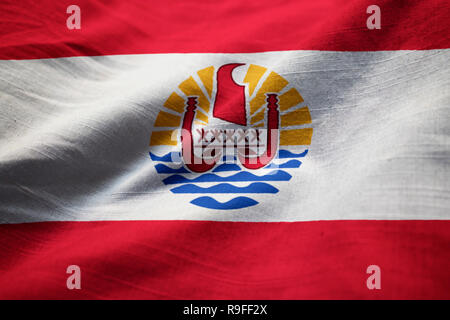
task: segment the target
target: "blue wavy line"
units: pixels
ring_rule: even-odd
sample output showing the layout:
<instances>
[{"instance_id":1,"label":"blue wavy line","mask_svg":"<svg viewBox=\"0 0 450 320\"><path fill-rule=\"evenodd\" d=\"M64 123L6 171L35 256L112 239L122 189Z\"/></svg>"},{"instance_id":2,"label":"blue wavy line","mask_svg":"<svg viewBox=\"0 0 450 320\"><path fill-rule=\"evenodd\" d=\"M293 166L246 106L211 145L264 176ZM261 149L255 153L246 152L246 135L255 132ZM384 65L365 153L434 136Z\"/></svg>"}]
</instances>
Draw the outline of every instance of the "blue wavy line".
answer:
<instances>
[{"instance_id":1,"label":"blue wavy line","mask_svg":"<svg viewBox=\"0 0 450 320\"><path fill-rule=\"evenodd\" d=\"M164 174L177 173L189 173L189 171L187 170L182 166L178 168L172 168L160 163L156 165L155 166L155 167L158 173Z\"/></svg>"},{"instance_id":2,"label":"blue wavy line","mask_svg":"<svg viewBox=\"0 0 450 320\"><path fill-rule=\"evenodd\" d=\"M285 158L298 158L307 156L308 150L307 148L304 152L297 154L290 152L292 151L286 150L279 150L278 158L282 159Z\"/></svg>"},{"instance_id":3,"label":"blue wavy line","mask_svg":"<svg viewBox=\"0 0 450 320\"><path fill-rule=\"evenodd\" d=\"M226 210L239 209L256 205L258 202L253 199L245 197L238 197L230 200L226 202L222 203L208 196L203 196L205 197L200 197L195 199L191 201L191 203L200 207L208 208L209 209Z\"/></svg>"},{"instance_id":4,"label":"blue wavy line","mask_svg":"<svg viewBox=\"0 0 450 320\"><path fill-rule=\"evenodd\" d=\"M231 164L225 163L220 165L213 170L213 172L217 172L232 171L241 171L241 168L236 164Z\"/></svg>"},{"instance_id":5,"label":"blue wavy line","mask_svg":"<svg viewBox=\"0 0 450 320\"><path fill-rule=\"evenodd\" d=\"M256 182L244 187L240 187L232 185L228 183L222 183L211 187L205 188L192 184L188 184L173 188L170 190L174 193L222 193L220 194L229 193L276 193L280 190L269 184L260 182Z\"/></svg>"},{"instance_id":6,"label":"blue wavy line","mask_svg":"<svg viewBox=\"0 0 450 320\"><path fill-rule=\"evenodd\" d=\"M297 160L290 160L282 164L278 164L272 163L268 166L263 169L274 169L278 168L282 169L291 168L296 168L300 167L301 163L301 161Z\"/></svg>"},{"instance_id":7,"label":"blue wavy line","mask_svg":"<svg viewBox=\"0 0 450 320\"><path fill-rule=\"evenodd\" d=\"M255 175L251 173L244 171L239 172L231 176L227 177L221 177L211 173L204 174L193 179L188 179L183 176L179 175L173 175L166 178L163 181L164 184L177 184L184 183L207 182L228 182L251 181L288 181L293 177L288 173L281 170L274 170L266 175L260 176Z\"/></svg>"},{"instance_id":8,"label":"blue wavy line","mask_svg":"<svg viewBox=\"0 0 450 320\"><path fill-rule=\"evenodd\" d=\"M153 161L170 162L174 162L173 160L181 159L181 156L179 152L170 152L162 156L159 156L149 152L150 156Z\"/></svg>"},{"instance_id":9,"label":"blue wavy line","mask_svg":"<svg viewBox=\"0 0 450 320\"><path fill-rule=\"evenodd\" d=\"M151 152L148 153L153 161L168 162L174 162L173 159L177 160L181 158L181 154L178 152L170 152L162 156L160 156L156 155ZM291 151L282 149L281 151L280 149L277 158L283 159L284 158L297 158L306 156L308 152L308 148L303 152L299 154L292 153ZM232 156L228 156L228 161L232 160L236 160L236 158ZM225 155L222 160L223 161L225 162Z\"/></svg>"},{"instance_id":10,"label":"blue wavy line","mask_svg":"<svg viewBox=\"0 0 450 320\"><path fill-rule=\"evenodd\" d=\"M226 155L222 157L222 162L226 162L235 161L238 159L234 156L230 155Z\"/></svg>"},{"instance_id":11,"label":"blue wavy line","mask_svg":"<svg viewBox=\"0 0 450 320\"><path fill-rule=\"evenodd\" d=\"M155 165L155 169L157 170L157 173L164 174L186 173L190 173L190 171L186 170L184 167L174 168L169 167L160 163ZM299 160L290 160L282 164L278 164L272 163L263 169L281 169L296 168L300 167L301 163ZM215 168L212 172L219 172L238 171L242 170L239 165L235 164L230 164L226 163L220 165Z\"/></svg>"}]
</instances>

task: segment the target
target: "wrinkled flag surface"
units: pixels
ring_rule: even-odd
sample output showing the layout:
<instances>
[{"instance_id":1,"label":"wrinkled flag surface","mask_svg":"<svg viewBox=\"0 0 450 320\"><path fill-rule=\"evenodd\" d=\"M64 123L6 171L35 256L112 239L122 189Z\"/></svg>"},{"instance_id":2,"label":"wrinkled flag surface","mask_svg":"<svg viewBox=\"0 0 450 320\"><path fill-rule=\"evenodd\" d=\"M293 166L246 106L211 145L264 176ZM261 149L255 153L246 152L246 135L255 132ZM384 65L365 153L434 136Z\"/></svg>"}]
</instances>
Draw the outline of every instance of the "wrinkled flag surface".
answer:
<instances>
[{"instance_id":1,"label":"wrinkled flag surface","mask_svg":"<svg viewBox=\"0 0 450 320\"><path fill-rule=\"evenodd\" d=\"M448 1L367 1L363 0L269 1L119 1L79 0L80 28L69 29L72 1L1 1L0 11L0 299L423 299L450 299L450 5ZM81 290L68 290L66 269L73 264L81 269ZM366 8L375 3L381 10L381 29L368 29ZM369 288L367 268L372 265L379 266L382 288ZM203 152L218 142L232 148L210 150L211 165L202 160ZM266 129L276 130L271 141ZM197 156L199 163L188 163Z\"/></svg>"}]
</instances>

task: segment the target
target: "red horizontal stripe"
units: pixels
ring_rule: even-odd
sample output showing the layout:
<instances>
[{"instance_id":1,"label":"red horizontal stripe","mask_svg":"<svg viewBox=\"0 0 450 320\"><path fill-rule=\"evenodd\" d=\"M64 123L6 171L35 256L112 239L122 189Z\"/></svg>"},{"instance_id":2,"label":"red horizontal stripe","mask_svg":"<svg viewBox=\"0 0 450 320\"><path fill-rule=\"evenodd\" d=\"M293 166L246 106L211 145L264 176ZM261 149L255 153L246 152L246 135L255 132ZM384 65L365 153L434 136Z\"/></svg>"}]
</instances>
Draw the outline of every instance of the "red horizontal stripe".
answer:
<instances>
[{"instance_id":1,"label":"red horizontal stripe","mask_svg":"<svg viewBox=\"0 0 450 320\"><path fill-rule=\"evenodd\" d=\"M212 222L192 221L124 221L120 222L58 222L5 225L0 225L0 298L43 298L60 299L73 298L142 299L324 299L413 299L450 298L450 221L336 221L277 223ZM80 266L82 273L82 290L67 290L66 285L66 267L73 264ZM381 267L381 290L368 290L366 286L366 267L373 264Z\"/></svg>"},{"instance_id":2,"label":"red horizontal stripe","mask_svg":"<svg viewBox=\"0 0 450 320\"><path fill-rule=\"evenodd\" d=\"M56 1L52 0L32 1L3 0L0 4L0 59L24 59L95 55L161 53L221 53L274 51L281 50L323 50L354 51L450 48L450 2L443 0L414 1L382 0L375 3L381 7L382 30L367 30L366 25L367 16L366 8L375 2L366 0L341 1L337 0L289 0L281 1L267 0L249 1L233 0L211 1L142 1L138 0L116 1L79 0L75 2L81 9L81 30L68 30L66 26L66 7L75 3L71 0Z\"/></svg>"}]
</instances>

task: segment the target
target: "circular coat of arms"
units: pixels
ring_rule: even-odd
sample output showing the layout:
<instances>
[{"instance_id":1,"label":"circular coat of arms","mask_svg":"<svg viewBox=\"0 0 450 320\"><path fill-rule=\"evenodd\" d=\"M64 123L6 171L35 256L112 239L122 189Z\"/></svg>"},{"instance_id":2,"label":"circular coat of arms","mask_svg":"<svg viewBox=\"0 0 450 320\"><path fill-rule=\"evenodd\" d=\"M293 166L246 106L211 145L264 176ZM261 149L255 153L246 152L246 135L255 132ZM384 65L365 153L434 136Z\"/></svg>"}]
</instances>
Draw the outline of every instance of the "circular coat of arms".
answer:
<instances>
[{"instance_id":1,"label":"circular coat of arms","mask_svg":"<svg viewBox=\"0 0 450 320\"><path fill-rule=\"evenodd\" d=\"M200 70L183 81L179 85L167 98L153 125L150 141L150 156L163 183L169 186L172 193L190 195L192 204L204 208L220 210L240 209L258 204L263 194L277 194L279 184L291 180L293 172L301 166L303 157L307 155L313 132L310 112L297 88L291 86L287 80L275 72L259 65L236 63L232 63L219 66L210 66Z\"/></svg>"}]
</instances>

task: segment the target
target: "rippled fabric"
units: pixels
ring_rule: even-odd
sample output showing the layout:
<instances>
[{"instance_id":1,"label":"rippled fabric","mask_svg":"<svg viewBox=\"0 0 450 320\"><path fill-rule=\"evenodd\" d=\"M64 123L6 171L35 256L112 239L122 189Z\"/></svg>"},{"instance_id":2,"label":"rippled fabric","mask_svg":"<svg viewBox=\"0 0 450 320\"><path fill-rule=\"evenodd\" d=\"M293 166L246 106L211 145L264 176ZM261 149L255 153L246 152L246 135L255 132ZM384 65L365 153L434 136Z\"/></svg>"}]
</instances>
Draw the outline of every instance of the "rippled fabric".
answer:
<instances>
[{"instance_id":1,"label":"rippled fabric","mask_svg":"<svg viewBox=\"0 0 450 320\"><path fill-rule=\"evenodd\" d=\"M448 219L450 210L449 132L450 74L449 64L450 50L367 52L333 52L299 51L248 54L190 54L81 57L20 61L0 61L1 97L0 122L0 198L1 221L5 223L57 220L128 220L169 219L267 221L291 221L343 219ZM204 66L218 66L237 61L264 65L278 72L300 91L310 109L314 131L312 143L301 167L287 185L280 185L278 195L265 202L264 195L254 197L260 202L257 211L249 208L234 212L217 212L200 209L189 204L190 195L174 195L163 185L148 154L148 145L154 120L165 100L180 81Z\"/></svg>"},{"instance_id":2,"label":"rippled fabric","mask_svg":"<svg viewBox=\"0 0 450 320\"><path fill-rule=\"evenodd\" d=\"M141 1L76 0L81 9L81 30L66 29L68 0L0 1L0 299L450 299L450 226L450 72L449 1L377 0L381 13L381 30L366 29L367 6L374 3L363 0L301 0ZM164 185L168 180L167 167L156 166L149 153L149 145L156 118L167 98L184 79L209 66L217 68L228 63L256 64L279 74L300 92L311 113L313 133L311 144L285 171L292 175L288 182L252 186L268 193L252 195L251 207L238 210L211 210L194 205L209 203L195 194L185 193L186 185ZM381 269L381 290L369 290L366 284L368 265L378 265ZM79 265L81 272L81 290L69 290L66 284L69 265ZM213 195L221 206L241 194ZM226 187L235 191L249 189L247 183L231 183ZM243 70L236 70L234 77L242 85ZM222 171L214 174L227 178L234 172ZM283 150L288 157L293 150Z\"/></svg>"}]
</instances>

